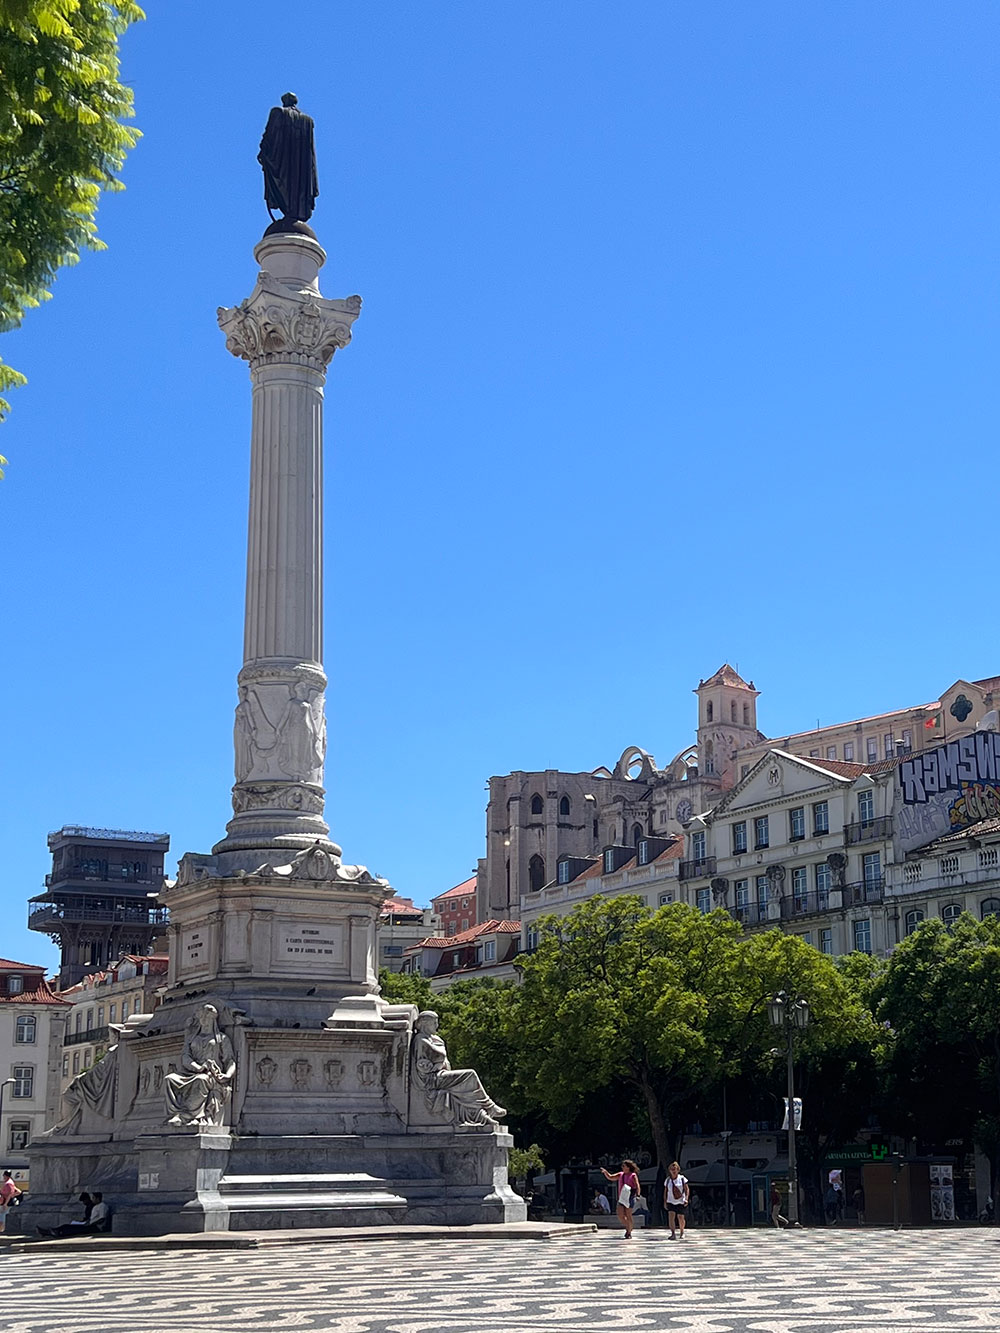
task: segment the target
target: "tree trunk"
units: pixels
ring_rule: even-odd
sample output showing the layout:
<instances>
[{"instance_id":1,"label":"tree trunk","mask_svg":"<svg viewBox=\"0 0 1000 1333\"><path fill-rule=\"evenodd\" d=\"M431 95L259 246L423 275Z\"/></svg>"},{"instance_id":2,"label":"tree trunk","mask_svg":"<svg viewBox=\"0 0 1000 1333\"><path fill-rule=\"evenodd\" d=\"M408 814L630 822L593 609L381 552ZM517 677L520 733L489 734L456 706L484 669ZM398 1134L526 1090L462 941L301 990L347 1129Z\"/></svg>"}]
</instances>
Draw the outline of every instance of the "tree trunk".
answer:
<instances>
[{"instance_id":1,"label":"tree trunk","mask_svg":"<svg viewBox=\"0 0 1000 1333\"><path fill-rule=\"evenodd\" d=\"M641 1076L640 1083L650 1123L658 1165L666 1167L672 1159L673 1161L668 1128L658 1096L646 1078Z\"/></svg>"}]
</instances>

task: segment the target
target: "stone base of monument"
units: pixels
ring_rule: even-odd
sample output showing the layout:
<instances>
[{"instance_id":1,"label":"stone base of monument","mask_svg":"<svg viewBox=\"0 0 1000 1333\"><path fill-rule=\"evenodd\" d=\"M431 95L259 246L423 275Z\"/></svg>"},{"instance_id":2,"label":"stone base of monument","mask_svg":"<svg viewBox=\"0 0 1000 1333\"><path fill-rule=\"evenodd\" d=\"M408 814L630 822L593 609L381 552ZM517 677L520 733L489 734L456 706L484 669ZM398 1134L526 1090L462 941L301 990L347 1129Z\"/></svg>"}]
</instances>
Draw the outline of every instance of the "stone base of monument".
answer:
<instances>
[{"instance_id":1,"label":"stone base of monument","mask_svg":"<svg viewBox=\"0 0 1000 1333\"><path fill-rule=\"evenodd\" d=\"M200 1231L251 1231L391 1225L450 1225L495 1224L525 1220L525 1202L507 1184L507 1152L513 1141L505 1132L442 1132L416 1135L298 1136L237 1136L223 1130L192 1134L140 1135L134 1142L67 1139L36 1143L32 1153L32 1189L25 1207L10 1215L11 1231L55 1226L80 1215L79 1205L69 1203L83 1190L100 1189L111 1208L115 1235L147 1236Z\"/></svg>"}]
</instances>

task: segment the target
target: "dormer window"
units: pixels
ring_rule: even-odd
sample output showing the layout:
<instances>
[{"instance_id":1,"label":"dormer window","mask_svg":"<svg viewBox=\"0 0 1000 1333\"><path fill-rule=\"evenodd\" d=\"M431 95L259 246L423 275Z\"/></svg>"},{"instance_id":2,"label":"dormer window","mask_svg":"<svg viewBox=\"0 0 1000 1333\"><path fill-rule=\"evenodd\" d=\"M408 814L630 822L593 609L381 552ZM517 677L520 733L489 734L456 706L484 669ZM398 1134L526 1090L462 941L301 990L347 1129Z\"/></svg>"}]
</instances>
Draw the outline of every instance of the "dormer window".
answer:
<instances>
[{"instance_id":1,"label":"dormer window","mask_svg":"<svg viewBox=\"0 0 1000 1333\"><path fill-rule=\"evenodd\" d=\"M609 848L604 851L604 857L603 874L611 874L614 870L614 854L613 849Z\"/></svg>"},{"instance_id":2,"label":"dormer window","mask_svg":"<svg viewBox=\"0 0 1000 1333\"><path fill-rule=\"evenodd\" d=\"M7 990L8 994L19 994L23 992L23 978L19 975L9 975L7 981Z\"/></svg>"},{"instance_id":3,"label":"dormer window","mask_svg":"<svg viewBox=\"0 0 1000 1333\"><path fill-rule=\"evenodd\" d=\"M484 960L488 963L496 960L496 942L493 940L488 940L484 942Z\"/></svg>"},{"instance_id":4,"label":"dormer window","mask_svg":"<svg viewBox=\"0 0 1000 1333\"><path fill-rule=\"evenodd\" d=\"M569 884L570 880L570 875L571 869L569 861L563 860L558 863L557 868L557 883L561 885Z\"/></svg>"},{"instance_id":5,"label":"dormer window","mask_svg":"<svg viewBox=\"0 0 1000 1333\"><path fill-rule=\"evenodd\" d=\"M638 843L638 864L643 865L647 864L649 860L649 841L644 839Z\"/></svg>"}]
</instances>

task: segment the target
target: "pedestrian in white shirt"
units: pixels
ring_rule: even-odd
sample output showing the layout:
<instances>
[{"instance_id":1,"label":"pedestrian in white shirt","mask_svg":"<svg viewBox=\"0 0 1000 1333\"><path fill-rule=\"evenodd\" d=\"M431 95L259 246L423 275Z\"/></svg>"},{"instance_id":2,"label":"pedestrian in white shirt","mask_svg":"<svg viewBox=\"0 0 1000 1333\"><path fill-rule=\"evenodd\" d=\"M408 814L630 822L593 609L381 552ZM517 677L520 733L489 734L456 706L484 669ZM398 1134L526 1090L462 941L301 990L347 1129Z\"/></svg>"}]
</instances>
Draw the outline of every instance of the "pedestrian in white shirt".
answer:
<instances>
[{"instance_id":1,"label":"pedestrian in white shirt","mask_svg":"<svg viewBox=\"0 0 1000 1333\"><path fill-rule=\"evenodd\" d=\"M674 1161L669 1166L664 1188L664 1206L667 1211L670 1230L669 1239L684 1238L687 1208L690 1198L689 1182L680 1172L679 1162Z\"/></svg>"}]
</instances>

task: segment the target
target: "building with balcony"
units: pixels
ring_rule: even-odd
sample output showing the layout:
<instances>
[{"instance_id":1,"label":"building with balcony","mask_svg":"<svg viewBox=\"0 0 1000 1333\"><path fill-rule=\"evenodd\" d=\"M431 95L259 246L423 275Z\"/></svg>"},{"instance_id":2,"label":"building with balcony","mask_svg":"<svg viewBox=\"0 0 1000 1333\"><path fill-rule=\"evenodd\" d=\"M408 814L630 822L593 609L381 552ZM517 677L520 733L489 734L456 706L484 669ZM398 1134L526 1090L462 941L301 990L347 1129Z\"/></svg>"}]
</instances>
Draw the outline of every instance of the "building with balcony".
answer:
<instances>
[{"instance_id":1,"label":"building with balcony","mask_svg":"<svg viewBox=\"0 0 1000 1333\"><path fill-rule=\"evenodd\" d=\"M76 984L60 992L60 997L71 1004L63 1038L60 1065L60 1091L64 1090L72 1078L97 1062L115 1041L113 1026L123 1024L133 1015L152 1013L159 1003L159 992L167 983L168 956L164 953L145 956L125 955L101 971L89 974Z\"/></svg>"},{"instance_id":2,"label":"building with balcony","mask_svg":"<svg viewBox=\"0 0 1000 1333\"><path fill-rule=\"evenodd\" d=\"M638 746L626 750L613 770L601 767L588 774L549 770L491 779L487 823L487 855L479 864L478 897L493 918L520 915L523 947L530 949L535 920L549 912L563 913L593 894L639 893L651 907L678 900L706 910L723 905L748 927L781 925L829 953L890 950L906 930L907 911L894 901L917 852L901 852L893 815L898 765L956 739L1000 727L1000 677L956 681L928 703L770 740L757 730L757 690L727 663L699 686L696 739L663 770ZM972 848L961 859L971 865Z\"/></svg>"},{"instance_id":3,"label":"building with balcony","mask_svg":"<svg viewBox=\"0 0 1000 1333\"><path fill-rule=\"evenodd\" d=\"M28 927L49 935L61 950L59 983L62 990L82 980L89 972L102 969L126 953L145 956L153 952L154 943L166 932L166 911L157 903L164 881L164 858L169 848L168 834L66 826L48 835L48 845L52 855L52 870L45 878L45 891L30 900Z\"/></svg>"},{"instance_id":4,"label":"building with balcony","mask_svg":"<svg viewBox=\"0 0 1000 1333\"><path fill-rule=\"evenodd\" d=\"M52 1110L58 1105L63 1035L71 1005L49 987L43 967L0 958L0 1081L4 1081L3 1111L0 1120L0 1169L10 1170L21 1189L29 1187L27 1143L50 1123Z\"/></svg>"}]
</instances>

